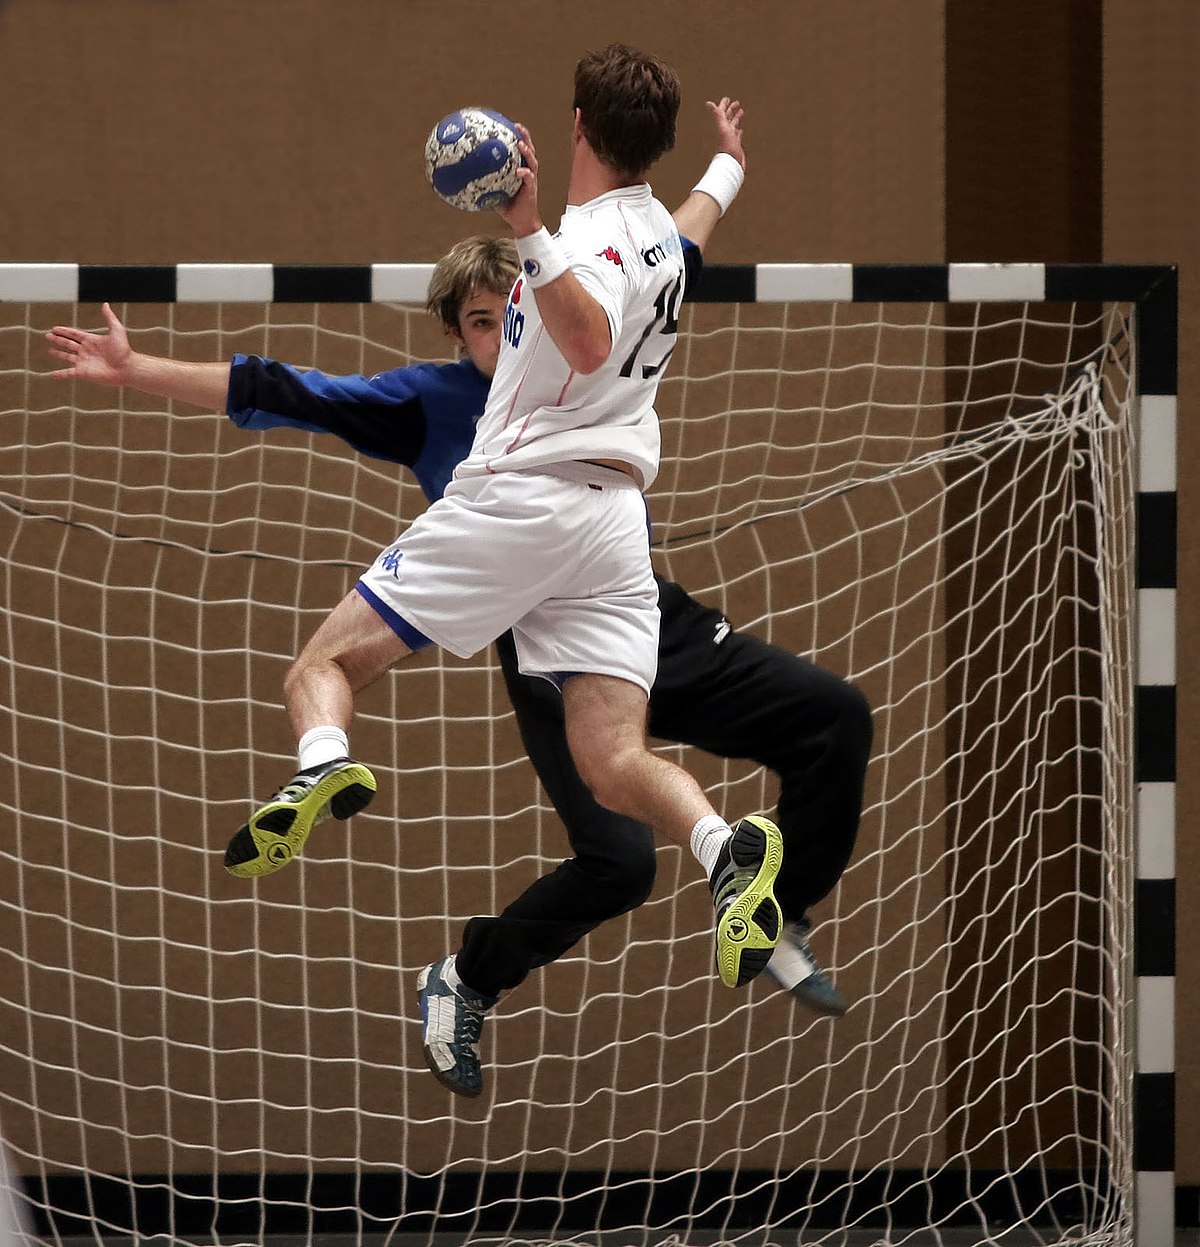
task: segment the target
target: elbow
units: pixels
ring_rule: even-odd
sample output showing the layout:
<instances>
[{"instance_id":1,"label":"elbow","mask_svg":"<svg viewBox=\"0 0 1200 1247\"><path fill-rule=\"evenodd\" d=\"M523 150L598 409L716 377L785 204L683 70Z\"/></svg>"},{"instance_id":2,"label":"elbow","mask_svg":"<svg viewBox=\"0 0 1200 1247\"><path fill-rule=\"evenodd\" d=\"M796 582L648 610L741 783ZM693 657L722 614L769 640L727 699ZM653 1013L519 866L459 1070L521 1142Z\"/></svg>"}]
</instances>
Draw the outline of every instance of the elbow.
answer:
<instances>
[{"instance_id":1,"label":"elbow","mask_svg":"<svg viewBox=\"0 0 1200 1247\"><path fill-rule=\"evenodd\" d=\"M612 346L611 339L606 331L602 339L594 334L578 334L567 345L567 349L563 352L569 366L578 374L589 375L597 371L609 358Z\"/></svg>"},{"instance_id":2,"label":"elbow","mask_svg":"<svg viewBox=\"0 0 1200 1247\"><path fill-rule=\"evenodd\" d=\"M569 308L567 314L550 317L543 313L543 319L553 341L566 363L575 373L589 375L597 371L608 359L613 347L612 331L607 316L595 301L591 300L590 305L580 308Z\"/></svg>"},{"instance_id":3,"label":"elbow","mask_svg":"<svg viewBox=\"0 0 1200 1247\"><path fill-rule=\"evenodd\" d=\"M576 373L584 375L589 375L597 371L606 361L608 357L609 351L587 350L578 353L570 362L571 366Z\"/></svg>"}]
</instances>

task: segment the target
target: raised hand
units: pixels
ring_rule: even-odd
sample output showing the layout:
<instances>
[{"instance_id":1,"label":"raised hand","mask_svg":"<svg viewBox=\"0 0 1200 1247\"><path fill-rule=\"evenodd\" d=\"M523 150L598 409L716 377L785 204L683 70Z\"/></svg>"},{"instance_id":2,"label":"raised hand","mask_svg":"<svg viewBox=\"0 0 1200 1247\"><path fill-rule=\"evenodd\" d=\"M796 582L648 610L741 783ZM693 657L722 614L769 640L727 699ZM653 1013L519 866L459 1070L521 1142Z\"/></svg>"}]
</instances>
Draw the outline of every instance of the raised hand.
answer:
<instances>
[{"instance_id":1,"label":"raised hand","mask_svg":"<svg viewBox=\"0 0 1200 1247\"><path fill-rule=\"evenodd\" d=\"M745 170L746 165L741 124L744 114L744 110L738 101L723 96L719 103L705 101L716 126L717 136L716 151L725 153L735 157Z\"/></svg>"},{"instance_id":2,"label":"raised hand","mask_svg":"<svg viewBox=\"0 0 1200 1247\"><path fill-rule=\"evenodd\" d=\"M107 302L102 305L102 313L108 328L106 333L94 333L67 326L56 326L45 334L52 355L67 362L68 366L54 371L50 375L55 377L84 380L110 386L120 386L127 383L130 361L134 357L123 325Z\"/></svg>"}]
</instances>

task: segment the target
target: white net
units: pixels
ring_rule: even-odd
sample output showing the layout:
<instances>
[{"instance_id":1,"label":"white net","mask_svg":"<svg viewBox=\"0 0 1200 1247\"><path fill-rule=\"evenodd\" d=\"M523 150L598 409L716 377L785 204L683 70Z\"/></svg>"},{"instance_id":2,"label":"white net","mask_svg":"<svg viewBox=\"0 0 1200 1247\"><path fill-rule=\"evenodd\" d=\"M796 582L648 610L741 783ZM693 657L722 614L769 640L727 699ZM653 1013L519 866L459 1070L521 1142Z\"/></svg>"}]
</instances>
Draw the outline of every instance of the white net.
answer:
<instances>
[{"instance_id":1,"label":"white net","mask_svg":"<svg viewBox=\"0 0 1200 1247\"><path fill-rule=\"evenodd\" d=\"M489 1088L478 1102L454 1101L428 1074L421 1054L414 982L418 969L456 946L466 917L497 910L566 854L565 838L523 754L494 657L423 656L361 697L353 747L381 780L377 801L349 826L325 824L296 865L252 887L225 874L220 855L253 804L291 774L295 755L279 692L288 661L362 568L424 504L414 483L328 438L240 432L221 416L51 379L41 333L53 323L99 324L95 306L7 305L0 327L0 535L5 577L0 642L0 1112L44 1242L78 1235L211 1243L393 1234L438 1241L811 1242L907 1240L1129 1242L1130 726L1130 309L1114 305L732 304L691 307L661 395L665 463L650 500L658 568L745 628L854 680L874 706L875 740L859 847L838 889L815 912L814 946L853 1006L840 1020L817 1019L765 982L731 993L713 977L710 899L693 862L664 847L653 897L514 991L489 1020L483 1046ZM334 372L366 372L445 354L444 339L415 308L332 305L120 307L138 349L198 360L253 352ZM731 815L774 806L771 775L666 744Z\"/></svg>"}]
</instances>

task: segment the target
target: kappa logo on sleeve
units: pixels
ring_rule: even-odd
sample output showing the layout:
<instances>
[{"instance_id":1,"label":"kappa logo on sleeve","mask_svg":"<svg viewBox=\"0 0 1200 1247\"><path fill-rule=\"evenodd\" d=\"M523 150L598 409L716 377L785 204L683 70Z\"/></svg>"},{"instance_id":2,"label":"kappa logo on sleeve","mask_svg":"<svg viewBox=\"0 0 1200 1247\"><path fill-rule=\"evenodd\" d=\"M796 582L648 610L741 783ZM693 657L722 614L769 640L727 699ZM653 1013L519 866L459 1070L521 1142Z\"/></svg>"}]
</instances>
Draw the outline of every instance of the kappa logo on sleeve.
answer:
<instances>
[{"instance_id":1,"label":"kappa logo on sleeve","mask_svg":"<svg viewBox=\"0 0 1200 1247\"><path fill-rule=\"evenodd\" d=\"M610 245L603 250L595 254L600 258L607 259L623 270L623 262L619 252Z\"/></svg>"}]
</instances>

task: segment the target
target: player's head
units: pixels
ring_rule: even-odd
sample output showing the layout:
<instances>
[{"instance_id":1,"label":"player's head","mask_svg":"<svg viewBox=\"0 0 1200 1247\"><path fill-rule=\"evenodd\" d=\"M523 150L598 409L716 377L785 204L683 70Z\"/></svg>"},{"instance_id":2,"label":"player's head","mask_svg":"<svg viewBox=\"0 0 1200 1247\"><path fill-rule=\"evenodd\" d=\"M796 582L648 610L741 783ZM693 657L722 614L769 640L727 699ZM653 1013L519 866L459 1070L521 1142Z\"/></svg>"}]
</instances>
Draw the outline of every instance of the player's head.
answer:
<instances>
[{"instance_id":1,"label":"player's head","mask_svg":"<svg viewBox=\"0 0 1200 1247\"><path fill-rule=\"evenodd\" d=\"M675 144L676 120L680 102L680 83L674 70L659 58L615 42L603 50L586 53L576 64L573 107L576 111L576 125L597 157L614 171L635 181Z\"/></svg>"},{"instance_id":2,"label":"player's head","mask_svg":"<svg viewBox=\"0 0 1200 1247\"><path fill-rule=\"evenodd\" d=\"M520 268L512 239L478 235L461 240L437 263L429 283L426 309L441 321L445 331L483 374L489 378L494 376L506 301Z\"/></svg>"}]
</instances>

